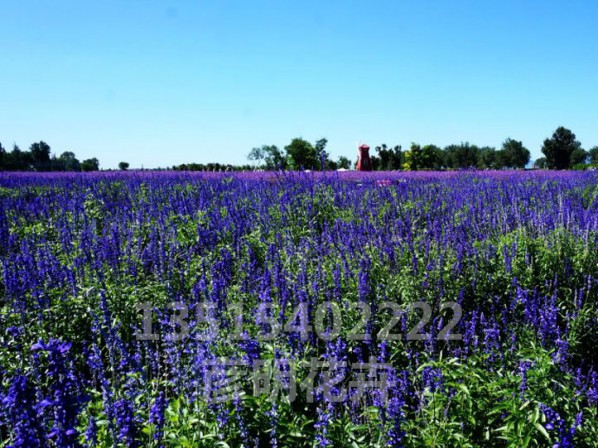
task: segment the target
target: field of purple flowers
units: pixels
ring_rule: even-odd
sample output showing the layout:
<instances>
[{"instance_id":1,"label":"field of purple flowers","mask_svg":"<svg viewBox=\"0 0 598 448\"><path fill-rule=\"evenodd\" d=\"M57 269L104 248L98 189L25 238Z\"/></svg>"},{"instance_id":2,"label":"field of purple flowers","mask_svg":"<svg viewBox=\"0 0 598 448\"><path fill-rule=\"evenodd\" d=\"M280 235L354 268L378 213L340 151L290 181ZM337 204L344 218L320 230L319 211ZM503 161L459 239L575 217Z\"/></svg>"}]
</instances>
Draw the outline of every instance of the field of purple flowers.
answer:
<instances>
[{"instance_id":1,"label":"field of purple flowers","mask_svg":"<svg viewBox=\"0 0 598 448\"><path fill-rule=\"evenodd\" d=\"M83 174L0 174L0 447L361 447L598 446L598 174L586 172L316 173L291 174L275 173L204 174L130 172Z\"/></svg>"}]
</instances>

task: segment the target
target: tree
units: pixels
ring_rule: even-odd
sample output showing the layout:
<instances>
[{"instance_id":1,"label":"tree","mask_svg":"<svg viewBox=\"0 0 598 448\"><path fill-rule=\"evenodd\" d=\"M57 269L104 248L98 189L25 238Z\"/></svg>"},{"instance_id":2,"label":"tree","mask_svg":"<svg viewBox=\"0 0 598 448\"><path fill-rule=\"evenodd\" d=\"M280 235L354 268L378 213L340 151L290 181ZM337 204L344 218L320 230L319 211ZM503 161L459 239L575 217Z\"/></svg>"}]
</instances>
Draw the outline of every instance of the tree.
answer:
<instances>
[{"instance_id":1,"label":"tree","mask_svg":"<svg viewBox=\"0 0 598 448\"><path fill-rule=\"evenodd\" d=\"M431 170L438 170L442 168L444 164L443 162L444 156L442 149L432 144L428 144L421 148L421 154L420 169Z\"/></svg>"},{"instance_id":2,"label":"tree","mask_svg":"<svg viewBox=\"0 0 598 448\"><path fill-rule=\"evenodd\" d=\"M382 162L380 157L373 154L369 155L372 167L372 171L379 171L384 169L382 166ZM356 160L354 165L355 169L357 166L358 160Z\"/></svg>"},{"instance_id":3,"label":"tree","mask_svg":"<svg viewBox=\"0 0 598 448\"><path fill-rule=\"evenodd\" d=\"M442 150L438 147L432 144L426 145L422 147L418 144L412 143L409 151L405 152L403 168L406 170L438 170L442 168L444 164L444 155Z\"/></svg>"},{"instance_id":4,"label":"tree","mask_svg":"<svg viewBox=\"0 0 598 448\"><path fill-rule=\"evenodd\" d=\"M126 171L129 167L130 166L128 162L125 162L123 161L118 164L119 169L123 171Z\"/></svg>"},{"instance_id":5,"label":"tree","mask_svg":"<svg viewBox=\"0 0 598 448\"><path fill-rule=\"evenodd\" d=\"M51 169L50 158L50 151L51 149L49 145L43 141L38 142L40 143L33 143L30 147L30 153L32 158L33 164L35 169L42 171Z\"/></svg>"},{"instance_id":6,"label":"tree","mask_svg":"<svg viewBox=\"0 0 598 448\"><path fill-rule=\"evenodd\" d=\"M318 159L316 149L311 143L301 138L294 138L289 145L286 146L285 149L291 168L296 170L301 169L314 169L321 165Z\"/></svg>"},{"instance_id":7,"label":"tree","mask_svg":"<svg viewBox=\"0 0 598 448\"><path fill-rule=\"evenodd\" d=\"M81 165L79 161L76 157L74 153L69 151L67 151L62 153L58 159L61 163L65 171L81 171Z\"/></svg>"},{"instance_id":8,"label":"tree","mask_svg":"<svg viewBox=\"0 0 598 448\"><path fill-rule=\"evenodd\" d=\"M410 149L404 153L405 155L403 169L407 171L412 171L420 169L422 164L422 149L420 145L412 142Z\"/></svg>"},{"instance_id":9,"label":"tree","mask_svg":"<svg viewBox=\"0 0 598 448\"><path fill-rule=\"evenodd\" d=\"M591 165L592 164L598 164L598 146L595 146L588 151Z\"/></svg>"},{"instance_id":10,"label":"tree","mask_svg":"<svg viewBox=\"0 0 598 448\"><path fill-rule=\"evenodd\" d=\"M283 151L279 149L276 145L271 145L266 147L266 157L265 159L266 163L266 167L271 170L284 170L288 168L288 161Z\"/></svg>"},{"instance_id":11,"label":"tree","mask_svg":"<svg viewBox=\"0 0 598 448\"><path fill-rule=\"evenodd\" d=\"M547 167L547 161L545 157L543 157L537 159L534 164L536 168L541 169L546 169Z\"/></svg>"},{"instance_id":12,"label":"tree","mask_svg":"<svg viewBox=\"0 0 598 448\"><path fill-rule=\"evenodd\" d=\"M262 162L265 157L264 149L264 146L260 147L256 147L252 148L247 156L247 160L254 162L259 166Z\"/></svg>"},{"instance_id":13,"label":"tree","mask_svg":"<svg viewBox=\"0 0 598 448\"><path fill-rule=\"evenodd\" d=\"M398 170L402 168L404 162L404 156L401 150L401 146L397 145L390 149L385 143L381 145L376 147L375 149L378 154L379 161L379 170Z\"/></svg>"},{"instance_id":14,"label":"tree","mask_svg":"<svg viewBox=\"0 0 598 448\"><path fill-rule=\"evenodd\" d=\"M503 143L501 151L502 166L510 168L525 168L530 159L530 151L522 145L523 142L508 138Z\"/></svg>"},{"instance_id":15,"label":"tree","mask_svg":"<svg viewBox=\"0 0 598 448\"><path fill-rule=\"evenodd\" d=\"M260 147L256 147L252 149L247 157L249 160L257 162L258 166L263 166L266 170L287 169L287 160L283 152L275 145L263 145Z\"/></svg>"},{"instance_id":16,"label":"tree","mask_svg":"<svg viewBox=\"0 0 598 448\"><path fill-rule=\"evenodd\" d=\"M465 168L476 168L480 162L480 148L475 145L470 145L468 142L457 145L453 144L448 146L444 149L445 153L446 161L447 166L454 169Z\"/></svg>"},{"instance_id":17,"label":"tree","mask_svg":"<svg viewBox=\"0 0 598 448\"><path fill-rule=\"evenodd\" d=\"M87 172L94 171L98 171L99 169L99 162L97 158L90 158L92 159L87 159L82 162L81 163L81 170Z\"/></svg>"},{"instance_id":18,"label":"tree","mask_svg":"<svg viewBox=\"0 0 598 448\"><path fill-rule=\"evenodd\" d=\"M0 170L4 170L5 169L6 157L6 151L0 141Z\"/></svg>"},{"instance_id":19,"label":"tree","mask_svg":"<svg viewBox=\"0 0 598 448\"><path fill-rule=\"evenodd\" d=\"M327 138L323 138L318 140L317 140L314 146L315 153L316 157L322 170L326 169L329 156L328 152L324 151L327 144Z\"/></svg>"},{"instance_id":20,"label":"tree","mask_svg":"<svg viewBox=\"0 0 598 448\"><path fill-rule=\"evenodd\" d=\"M7 170L14 171L19 171L30 170L33 162L31 154L29 151L21 151L18 145L14 144L11 152L6 154L6 161L5 165Z\"/></svg>"},{"instance_id":21,"label":"tree","mask_svg":"<svg viewBox=\"0 0 598 448\"><path fill-rule=\"evenodd\" d=\"M350 159L344 156L340 156L338 159L337 163L337 167L339 168L346 169L350 169L351 165L351 163Z\"/></svg>"},{"instance_id":22,"label":"tree","mask_svg":"<svg viewBox=\"0 0 598 448\"><path fill-rule=\"evenodd\" d=\"M577 141L574 133L567 129L561 126L554 132L551 139L546 139L543 144L542 151L546 158L546 164L549 169L566 169L571 167L571 156L574 151L581 148L581 143Z\"/></svg>"},{"instance_id":23,"label":"tree","mask_svg":"<svg viewBox=\"0 0 598 448\"><path fill-rule=\"evenodd\" d=\"M589 153L583 149L579 148L574 150L571 154L570 159L570 166L572 167L576 165L580 165L586 164L589 158Z\"/></svg>"},{"instance_id":24,"label":"tree","mask_svg":"<svg viewBox=\"0 0 598 448\"><path fill-rule=\"evenodd\" d=\"M497 152L494 147L481 147L479 154L479 167L483 169L497 169L503 166L501 162L501 151Z\"/></svg>"},{"instance_id":25,"label":"tree","mask_svg":"<svg viewBox=\"0 0 598 448\"><path fill-rule=\"evenodd\" d=\"M49 165L48 167L43 170L45 171L65 171L65 163L60 160L55 154L53 154L50 159Z\"/></svg>"},{"instance_id":26,"label":"tree","mask_svg":"<svg viewBox=\"0 0 598 448\"><path fill-rule=\"evenodd\" d=\"M337 161L331 160L327 160L325 164L325 170L336 170L338 169L338 165Z\"/></svg>"}]
</instances>

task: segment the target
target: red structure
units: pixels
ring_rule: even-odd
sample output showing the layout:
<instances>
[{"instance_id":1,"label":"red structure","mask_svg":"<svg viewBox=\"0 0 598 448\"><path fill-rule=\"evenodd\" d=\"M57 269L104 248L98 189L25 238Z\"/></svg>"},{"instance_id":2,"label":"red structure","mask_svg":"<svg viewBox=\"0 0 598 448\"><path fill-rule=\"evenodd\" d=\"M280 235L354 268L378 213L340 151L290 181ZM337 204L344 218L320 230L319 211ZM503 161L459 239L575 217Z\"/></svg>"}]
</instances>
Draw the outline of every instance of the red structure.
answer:
<instances>
[{"instance_id":1,"label":"red structure","mask_svg":"<svg viewBox=\"0 0 598 448\"><path fill-rule=\"evenodd\" d=\"M358 154L357 171L372 171L372 165L371 160L369 156L369 151L370 147L366 144L362 144L362 145L358 147Z\"/></svg>"}]
</instances>

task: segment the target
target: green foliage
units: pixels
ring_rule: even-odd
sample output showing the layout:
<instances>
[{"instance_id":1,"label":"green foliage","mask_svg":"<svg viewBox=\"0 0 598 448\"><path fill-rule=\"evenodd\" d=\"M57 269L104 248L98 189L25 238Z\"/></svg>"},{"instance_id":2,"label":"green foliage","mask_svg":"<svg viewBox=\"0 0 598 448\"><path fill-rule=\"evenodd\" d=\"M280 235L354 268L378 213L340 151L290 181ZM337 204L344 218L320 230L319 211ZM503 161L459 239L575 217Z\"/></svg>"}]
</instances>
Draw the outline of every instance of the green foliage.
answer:
<instances>
[{"instance_id":1,"label":"green foliage","mask_svg":"<svg viewBox=\"0 0 598 448\"><path fill-rule=\"evenodd\" d=\"M99 162L97 158L90 158L92 159L87 159L82 161L81 164L81 170L85 172L96 171L100 170L99 169Z\"/></svg>"},{"instance_id":2,"label":"green foliage","mask_svg":"<svg viewBox=\"0 0 598 448\"><path fill-rule=\"evenodd\" d=\"M581 148L577 148L571 153L570 160L570 164L571 166L580 165L586 164L589 158L589 154L588 152Z\"/></svg>"},{"instance_id":3,"label":"green foliage","mask_svg":"<svg viewBox=\"0 0 598 448\"><path fill-rule=\"evenodd\" d=\"M338 159L337 164L337 168L348 169L352 168L351 167L351 163L350 159L344 156L340 156Z\"/></svg>"},{"instance_id":4,"label":"green foliage","mask_svg":"<svg viewBox=\"0 0 598 448\"><path fill-rule=\"evenodd\" d=\"M433 145L427 145L422 148L421 146L415 143L412 143L410 150L405 153L403 167L406 171L415 170L433 170L442 168L443 164L443 155L441 149Z\"/></svg>"},{"instance_id":5,"label":"green foliage","mask_svg":"<svg viewBox=\"0 0 598 448\"><path fill-rule=\"evenodd\" d=\"M48 171L50 167L50 146L46 143L43 140L38 143L33 143L30 147L30 153L32 158L33 164L35 169L41 171Z\"/></svg>"},{"instance_id":6,"label":"green foliage","mask_svg":"<svg viewBox=\"0 0 598 448\"><path fill-rule=\"evenodd\" d=\"M9 171L73 171L77 172L82 170L82 165L76 157L74 153L69 151L64 152L58 157L52 155L50 146L44 140L31 145L29 151L23 151L15 144L12 151L7 153L0 143L0 171L4 170ZM100 169L98 159L94 158L86 161L85 170L92 171Z\"/></svg>"},{"instance_id":7,"label":"green foliage","mask_svg":"<svg viewBox=\"0 0 598 448\"><path fill-rule=\"evenodd\" d=\"M376 165L378 165L373 168L380 170L398 170L402 169L404 162L404 155L401 150L401 146L397 145L391 148L384 144L381 145L376 147L375 149L378 155L378 160Z\"/></svg>"},{"instance_id":8,"label":"green foliage","mask_svg":"<svg viewBox=\"0 0 598 448\"><path fill-rule=\"evenodd\" d=\"M530 159L530 153L528 149L523 146L522 142L509 138L503 143L500 155L502 159L500 165L511 168L525 168Z\"/></svg>"},{"instance_id":9,"label":"green foliage","mask_svg":"<svg viewBox=\"0 0 598 448\"><path fill-rule=\"evenodd\" d=\"M316 148L309 142L301 138L294 138L289 145L284 148L288 159L290 168L295 170L304 169L317 169L320 165Z\"/></svg>"},{"instance_id":10,"label":"green foliage","mask_svg":"<svg viewBox=\"0 0 598 448\"><path fill-rule=\"evenodd\" d=\"M58 160L62 165L65 171L81 171L81 165L79 161L73 152L68 152L68 151L61 154Z\"/></svg>"},{"instance_id":11,"label":"green foliage","mask_svg":"<svg viewBox=\"0 0 598 448\"><path fill-rule=\"evenodd\" d=\"M571 158L574 153L575 152L581 149L581 143L577 141L574 133L567 129L561 126L555 130L551 139L546 139L543 144L542 151L546 158L546 164L548 169L566 169L571 167L572 162Z\"/></svg>"},{"instance_id":12,"label":"green foliage","mask_svg":"<svg viewBox=\"0 0 598 448\"><path fill-rule=\"evenodd\" d=\"M470 145L468 142L457 145L450 145L445 148L447 164L449 166L456 169L470 168L474 168L478 165L480 149L475 145Z\"/></svg>"},{"instance_id":13,"label":"green foliage","mask_svg":"<svg viewBox=\"0 0 598 448\"><path fill-rule=\"evenodd\" d=\"M258 166L262 166L267 170L286 169L288 164L286 157L278 147L274 145L264 145L262 146L253 148L248 156L248 160L258 163Z\"/></svg>"}]
</instances>

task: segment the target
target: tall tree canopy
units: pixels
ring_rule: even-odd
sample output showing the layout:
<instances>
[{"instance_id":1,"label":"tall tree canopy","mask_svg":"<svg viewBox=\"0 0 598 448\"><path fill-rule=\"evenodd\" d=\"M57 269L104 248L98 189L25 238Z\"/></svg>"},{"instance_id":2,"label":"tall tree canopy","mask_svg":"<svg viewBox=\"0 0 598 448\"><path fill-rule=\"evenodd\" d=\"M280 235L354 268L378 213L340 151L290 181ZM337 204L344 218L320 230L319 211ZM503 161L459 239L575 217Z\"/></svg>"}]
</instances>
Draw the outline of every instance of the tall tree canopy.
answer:
<instances>
[{"instance_id":1,"label":"tall tree canopy","mask_svg":"<svg viewBox=\"0 0 598 448\"><path fill-rule=\"evenodd\" d=\"M545 140L542 148L542 152L545 156L546 160L546 166L550 169L566 169L571 167L571 157L575 150L581 149L581 143L576 140L575 134L568 129L561 126L562 127L557 128L550 139Z\"/></svg>"},{"instance_id":2,"label":"tall tree canopy","mask_svg":"<svg viewBox=\"0 0 598 448\"><path fill-rule=\"evenodd\" d=\"M30 147L30 153L33 160L33 164L36 170L50 170L50 155L51 149L49 145L43 141L37 143L33 143Z\"/></svg>"},{"instance_id":3,"label":"tall tree canopy","mask_svg":"<svg viewBox=\"0 0 598 448\"><path fill-rule=\"evenodd\" d=\"M85 172L94 171L98 171L99 169L99 162L97 158L90 158L92 159L87 159L82 161L81 164L81 170Z\"/></svg>"},{"instance_id":4,"label":"tall tree canopy","mask_svg":"<svg viewBox=\"0 0 598 448\"><path fill-rule=\"evenodd\" d=\"M501 156L502 160L502 166L513 168L524 168L529 163L530 157L530 151L524 147L521 141L518 141L508 137L502 145L502 152Z\"/></svg>"},{"instance_id":5,"label":"tall tree canopy","mask_svg":"<svg viewBox=\"0 0 598 448\"><path fill-rule=\"evenodd\" d=\"M318 158L317 149L309 142L301 138L294 138L288 146L284 147L289 159L289 163L292 169L316 169L320 167L321 162Z\"/></svg>"},{"instance_id":6,"label":"tall tree canopy","mask_svg":"<svg viewBox=\"0 0 598 448\"><path fill-rule=\"evenodd\" d=\"M67 171L81 171L81 165L79 161L76 157L74 153L69 151L66 151L61 154L58 160L61 164L63 169Z\"/></svg>"}]
</instances>

